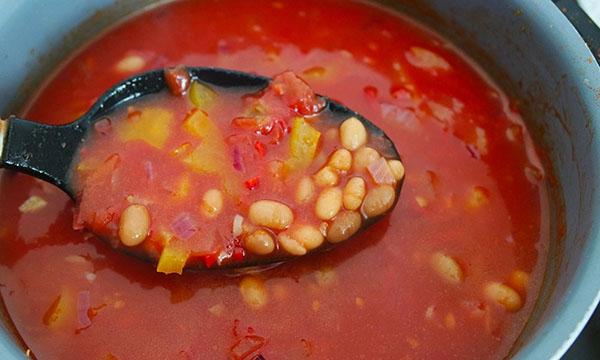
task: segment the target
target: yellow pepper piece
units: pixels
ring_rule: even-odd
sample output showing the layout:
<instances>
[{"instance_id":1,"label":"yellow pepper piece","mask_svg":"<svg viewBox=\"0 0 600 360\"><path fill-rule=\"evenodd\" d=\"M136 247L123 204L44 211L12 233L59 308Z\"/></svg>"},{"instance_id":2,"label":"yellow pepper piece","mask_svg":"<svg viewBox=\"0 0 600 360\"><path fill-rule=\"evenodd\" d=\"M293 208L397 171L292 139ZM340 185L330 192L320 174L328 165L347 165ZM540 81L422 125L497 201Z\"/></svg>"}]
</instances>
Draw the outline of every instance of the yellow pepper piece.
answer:
<instances>
[{"instance_id":1,"label":"yellow pepper piece","mask_svg":"<svg viewBox=\"0 0 600 360\"><path fill-rule=\"evenodd\" d=\"M316 154L317 149L321 133L304 120L304 118L296 117L293 122L291 131L290 144L290 157L286 162L286 168L290 170L299 170L308 167L314 158Z\"/></svg>"},{"instance_id":2,"label":"yellow pepper piece","mask_svg":"<svg viewBox=\"0 0 600 360\"><path fill-rule=\"evenodd\" d=\"M180 249L175 247L169 242L164 248L159 259L156 271L166 274L170 274L174 273L181 274L189 256L190 252L187 250Z\"/></svg>"},{"instance_id":3,"label":"yellow pepper piece","mask_svg":"<svg viewBox=\"0 0 600 360\"><path fill-rule=\"evenodd\" d=\"M227 155L227 148L220 131L214 122L208 116L205 112L199 110L195 112L185 120L183 125L185 130L194 136L203 140L188 156L183 159L184 163L190 165L193 170L202 173L217 173L222 171L224 165L231 162Z\"/></svg>"},{"instance_id":4,"label":"yellow pepper piece","mask_svg":"<svg viewBox=\"0 0 600 360\"><path fill-rule=\"evenodd\" d=\"M218 97L217 93L209 87L205 85L198 82L192 82L189 95L191 102L198 108L207 111L211 109L214 105Z\"/></svg>"},{"instance_id":5,"label":"yellow pepper piece","mask_svg":"<svg viewBox=\"0 0 600 360\"><path fill-rule=\"evenodd\" d=\"M174 117L172 112L162 108L154 107L143 108L139 117L123 121L117 126L117 132L120 139L124 142L137 140L141 140L156 148L162 149L168 137L171 124Z\"/></svg>"},{"instance_id":6,"label":"yellow pepper piece","mask_svg":"<svg viewBox=\"0 0 600 360\"><path fill-rule=\"evenodd\" d=\"M185 199L189 194L190 187L191 183L190 178L187 174L184 174L180 179L177 184L175 190L172 194L172 195L175 199L180 200Z\"/></svg>"}]
</instances>

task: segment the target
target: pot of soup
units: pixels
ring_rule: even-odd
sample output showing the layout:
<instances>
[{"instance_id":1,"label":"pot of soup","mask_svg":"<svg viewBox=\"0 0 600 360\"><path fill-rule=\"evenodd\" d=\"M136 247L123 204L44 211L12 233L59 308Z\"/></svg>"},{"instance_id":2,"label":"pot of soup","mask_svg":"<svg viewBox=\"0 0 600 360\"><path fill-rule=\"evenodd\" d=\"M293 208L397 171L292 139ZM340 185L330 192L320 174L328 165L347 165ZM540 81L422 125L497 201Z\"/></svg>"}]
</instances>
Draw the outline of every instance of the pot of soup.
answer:
<instances>
[{"instance_id":1,"label":"pot of soup","mask_svg":"<svg viewBox=\"0 0 600 360\"><path fill-rule=\"evenodd\" d=\"M81 116L107 88L137 73L177 65L218 67L272 76L291 70L317 92L354 109L385 131L401 154L405 172L403 188L394 210L352 240L329 251L299 257L274 267L241 271L185 271L181 274L164 274L145 262L117 252L93 234L79 230L75 208L68 195L42 181L6 170L0 172L0 279L3 313L0 353L3 359L390 359L504 358L557 359L567 350L589 318L600 298L600 259L598 175L600 150L596 134L600 125L600 70L592 52L561 10L550 1L395 1L283 0L161 1L141 0L126 2L98 0L74 3L59 1L51 5L21 1L0 1L0 116L15 114L49 124L65 124ZM166 181L162 176L138 176L132 171L135 183L126 199L138 199L153 189L173 192L173 203L183 200L195 185ZM301 188L266 171L253 175L248 191L266 198L277 188L289 189L291 203ZM110 140L115 153L143 144L149 133L165 138L172 127L133 126L129 136ZM241 174L278 157L267 151L271 132L251 143L238 170ZM235 218L203 221L221 221L210 231L223 237L237 237ZM347 152L354 164L378 160L365 145ZM582 32L593 46L597 29L579 18ZM183 148L165 144L165 162ZM307 180L319 192L318 174L308 174ZM278 138L285 139L292 124L282 124ZM165 112L166 103L150 103L155 113ZM117 218L100 219L108 228ZM90 216L97 220L94 206L88 206ZM567 15L582 16L574 6ZM156 204L144 202L151 213ZM280 237L274 245L287 247Z\"/></svg>"}]
</instances>

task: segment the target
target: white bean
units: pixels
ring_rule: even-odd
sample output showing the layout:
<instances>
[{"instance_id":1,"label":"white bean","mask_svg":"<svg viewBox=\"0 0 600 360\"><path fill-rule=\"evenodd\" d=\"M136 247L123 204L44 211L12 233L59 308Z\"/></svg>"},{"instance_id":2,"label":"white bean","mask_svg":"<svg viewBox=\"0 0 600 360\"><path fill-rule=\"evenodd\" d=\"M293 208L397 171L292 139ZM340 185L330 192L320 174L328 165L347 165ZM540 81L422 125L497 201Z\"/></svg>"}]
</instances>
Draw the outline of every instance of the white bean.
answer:
<instances>
[{"instance_id":1,"label":"white bean","mask_svg":"<svg viewBox=\"0 0 600 360\"><path fill-rule=\"evenodd\" d=\"M141 244L146 238L150 229L150 215L148 210L145 206L137 204L131 204L121 213L119 228L119 237L122 243L126 246L135 246Z\"/></svg>"},{"instance_id":2,"label":"white bean","mask_svg":"<svg viewBox=\"0 0 600 360\"><path fill-rule=\"evenodd\" d=\"M207 217L212 218L217 217L221 212L223 208L223 195L221 191L216 189L210 189L205 193L203 197L201 209L203 214Z\"/></svg>"},{"instance_id":3,"label":"white bean","mask_svg":"<svg viewBox=\"0 0 600 360\"><path fill-rule=\"evenodd\" d=\"M388 165L396 181L400 181L404 176L405 172L405 169L403 163L399 160L392 159L394 160L388 160Z\"/></svg>"},{"instance_id":4,"label":"white bean","mask_svg":"<svg viewBox=\"0 0 600 360\"><path fill-rule=\"evenodd\" d=\"M317 199L315 206L315 212L318 218L322 220L329 220L336 216L340 210L342 206L342 190L336 187L331 187L323 190Z\"/></svg>"},{"instance_id":5,"label":"white bean","mask_svg":"<svg viewBox=\"0 0 600 360\"><path fill-rule=\"evenodd\" d=\"M350 210L354 210L358 209L361 205L363 201L366 194L366 183L363 178L357 177L352 177L346 184L343 191L343 204L346 209Z\"/></svg>"},{"instance_id":6,"label":"white bean","mask_svg":"<svg viewBox=\"0 0 600 360\"><path fill-rule=\"evenodd\" d=\"M311 178L307 176L301 178L297 186L295 195L295 199L298 204L303 204L307 203L312 199L314 195L315 187L313 182Z\"/></svg>"},{"instance_id":7,"label":"white bean","mask_svg":"<svg viewBox=\"0 0 600 360\"><path fill-rule=\"evenodd\" d=\"M266 255L272 253L275 248L275 245L272 237L266 230L259 229L244 238L244 247L249 251L255 254L260 255Z\"/></svg>"},{"instance_id":8,"label":"white bean","mask_svg":"<svg viewBox=\"0 0 600 360\"><path fill-rule=\"evenodd\" d=\"M523 305L523 301L517 291L510 287L504 284L497 282L492 282L487 284L484 291L487 297L505 308L508 312L515 312L519 310Z\"/></svg>"},{"instance_id":9,"label":"white bean","mask_svg":"<svg viewBox=\"0 0 600 360\"><path fill-rule=\"evenodd\" d=\"M365 127L359 119L352 117L343 122L340 127L340 139L343 146L347 149L353 151L366 144L367 140L367 131Z\"/></svg>"},{"instance_id":10,"label":"white bean","mask_svg":"<svg viewBox=\"0 0 600 360\"><path fill-rule=\"evenodd\" d=\"M349 150L343 149L337 149L331 156L328 163L330 166L340 171L346 171L350 170L352 163L352 155Z\"/></svg>"},{"instance_id":11,"label":"white bean","mask_svg":"<svg viewBox=\"0 0 600 360\"><path fill-rule=\"evenodd\" d=\"M337 185L339 178L337 170L329 166L325 166L314 175L315 184L321 187L332 186Z\"/></svg>"},{"instance_id":12,"label":"white bean","mask_svg":"<svg viewBox=\"0 0 600 360\"><path fill-rule=\"evenodd\" d=\"M440 252L437 252L432 255L431 260L431 265L436 273L445 280L450 283L455 284L460 284L463 280L463 273L462 269L456 260L450 256Z\"/></svg>"},{"instance_id":13,"label":"white bean","mask_svg":"<svg viewBox=\"0 0 600 360\"><path fill-rule=\"evenodd\" d=\"M372 163L380 158L380 154L374 149L369 147L362 147L355 152L354 157L353 167L354 171L362 171Z\"/></svg>"},{"instance_id":14,"label":"white bean","mask_svg":"<svg viewBox=\"0 0 600 360\"><path fill-rule=\"evenodd\" d=\"M245 302L253 309L257 310L265 306L268 300L267 290L265 286L263 281L259 278L254 276L246 276L240 281L239 288L241 294Z\"/></svg>"},{"instance_id":15,"label":"white bean","mask_svg":"<svg viewBox=\"0 0 600 360\"><path fill-rule=\"evenodd\" d=\"M299 225L292 230L292 237L301 244L307 250L311 250L316 248L320 246L323 242L324 238L320 231L316 228L312 226L308 225Z\"/></svg>"},{"instance_id":16,"label":"white bean","mask_svg":"<svg viewBox=\"0 0 600 360\"><path fill-rule=\"evenodd\" d=\"M307 250L300 242L294 239L289 233L285 232L279 234L278 239L279 245L287 252L292 255L301 256L306 254Z\"/></svg>"},{"instance_id":17,"label":"white bean","mask_svg":"<svg viewBox=\"0 0 600 360\"><path fill-rule=\"evenodd\" d=\"M286 229L293 221L294 217L291 209L286 205L277 201L269 200L259 200L252 204L249 209L248 217L254 224L267 227L272 229L281 230Z\"/></svg>"},{"instance_id":18,"label":"white bean","mask_svg":"<svg viewBox=\"0 0 600 360\"><path fill-rule=\"evenodd\" d=\"M356 233L360 228L362 220L361 216L358 212L354 211L345 211L338 214L334 219L332 223L328 228L327 235L327 240L332 243L337 243L346 240Z\"/></svg>"},{"instance_id":19,"label":"white bean","mask_svg":"<svg viewBox=\"0 0 600 360\"><path fill-rule=\"evenodd\" d=\"M364 200L362 208L363 213L369 218L378 216L383 214L387 211L393 206L395 199L395 190L393 186L387 185L381 185L381 186L371 189L367 194Z\"/></svg>"}]
</instances>

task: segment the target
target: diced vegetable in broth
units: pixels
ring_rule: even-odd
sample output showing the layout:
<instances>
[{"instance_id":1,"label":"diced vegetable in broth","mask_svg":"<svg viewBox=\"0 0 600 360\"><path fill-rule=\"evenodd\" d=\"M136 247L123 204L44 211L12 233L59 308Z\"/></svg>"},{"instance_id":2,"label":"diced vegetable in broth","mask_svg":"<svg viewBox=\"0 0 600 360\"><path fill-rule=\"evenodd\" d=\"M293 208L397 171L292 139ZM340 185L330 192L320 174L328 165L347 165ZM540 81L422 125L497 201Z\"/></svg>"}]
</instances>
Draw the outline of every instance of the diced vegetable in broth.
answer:
<instances>
[{"instance_id":1,"label":"diced vegetable in broth","mask_svg":"<svg viewBox=\"0 0 600 360\"><path fill-rule=\"evenodd\" d=\"M78 205L90 211L79 212L78 222L91 227L96 233L109 237L115 225L118 229L118 244L157 260L157 272L181 274L186 265L209 267L274 256L299 256L346 240L358 232L361 226L388 212L396 200L396 193L404 177L401 160L382 156L390 152L377 137L371 139L364 124L356 116L333 122L322 101L303 80L289 71L276 76L265 90L241 93L192 81L181 66L164 70L170 91L129 106L125 117L122 111L101 120L116 125L118 137L113 138L110 131L92 132L81 155L79 165L108 156L105 149L114 148L117 152L109 155L120 159L118 165L78 178L77 186L84 195ZM366 159L375 159L364 164L365 170L355 171L352 166L355 154L369 148ZM281 181L295 183L297 188L291 193L281 186ZM136 171L143 172L144 186L135 186ZM273 164L282 164L282 170L274 176L264 176L274 170ZM339 136L323 137L321 133L334 129ZM108 209L99 223L96 209ZM116 139L128 149L120 150L113 143ZM263 189L278 189L266 194ZM165 237L164 229L172 232Z\"/></svg>"}]
</instances>

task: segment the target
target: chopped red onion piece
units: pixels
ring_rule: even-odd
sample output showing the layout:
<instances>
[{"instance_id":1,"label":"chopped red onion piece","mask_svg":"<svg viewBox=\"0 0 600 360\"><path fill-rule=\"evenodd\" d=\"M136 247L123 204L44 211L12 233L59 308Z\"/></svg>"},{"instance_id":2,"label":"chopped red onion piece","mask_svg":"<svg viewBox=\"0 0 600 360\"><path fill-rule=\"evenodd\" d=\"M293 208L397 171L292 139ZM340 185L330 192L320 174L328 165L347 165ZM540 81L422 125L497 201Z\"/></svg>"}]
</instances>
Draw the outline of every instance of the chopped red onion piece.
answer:
<instances>
[{"instance_id":1,"label":"chopped red onion piece","mask_svg":"<svg viewBox=\"0 0 600 360\"><path fill-rule=\"evenodd\" d=\"M377 160L372 162L367 168L373 179L377 184L392 184L396 181L391 171L385 158L382 157Z\"/></svg>"},{"instance_id":2,"label":"chopped red onion piece","mask_svg":"<svg viewBox=\"0 0 600 360\"><path fill-rule=\"evenodd\" d=\"M151 182L154 180L155 176L153 163L152 162L147 160L147 161L144 162L144 168L146 172L147 179Z\"/></svg>"},{"instance_id":3,"label":"chopped red onion piece","mask_svg":"<svg viewBox=\"0 0 600 360\"><path fill-rule=\"evenodd\" d=\"M111 119L107 118L102 118L94 123L94 130L98 133L102 135L106 135L110 133L112 129Z\"/></svg>"},{"instance_id":4,"label":"chopped red onion piece","mask_svg":"<svg viewBox=\"0 0 600 360\"><path fill-rule=\"evenodd\" d=\"M238 147L236 145L233 150L233 167L238 171L243 172L244 170L243 161L241 153Z\"/></svg>"},{"instance_id":5,"label":"chopped red onion piece","mask_svg":"<svg viewBox=\"0 0 600 360\"><path fill-rule=\"evenodd\" d=\"M90 308L90 294L88 290L82 291L78 293L77 306L77 316L79 324L83 329L91 325L91 321L89 317L88 312Z\"/></svg>"},{"instance_id":6,"label":"chopped red onion piece","mask_svg":"<svg viewBox=\"0 0 600 360\"><path fill-rule=\"evenodd\" d=\"M174 220L170 227L176 237L182 240L186 240L193 236L198 230L197 223L191 218L190 214L186 213L182 213Z\"/></svg>"}]
</instances>

